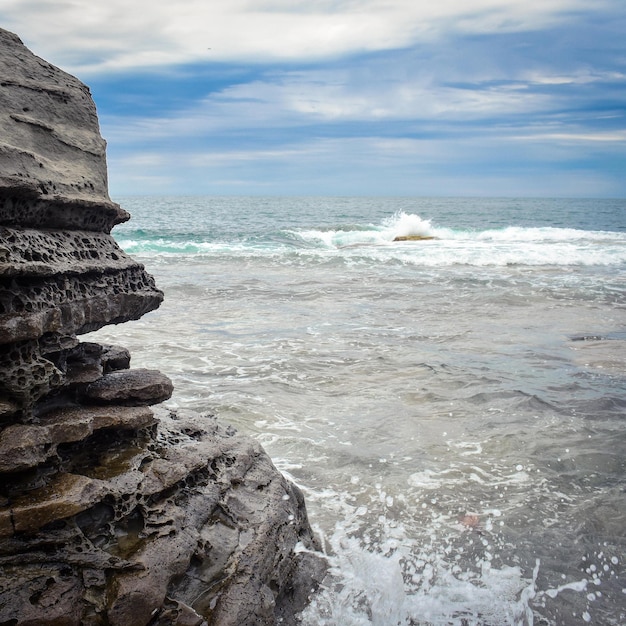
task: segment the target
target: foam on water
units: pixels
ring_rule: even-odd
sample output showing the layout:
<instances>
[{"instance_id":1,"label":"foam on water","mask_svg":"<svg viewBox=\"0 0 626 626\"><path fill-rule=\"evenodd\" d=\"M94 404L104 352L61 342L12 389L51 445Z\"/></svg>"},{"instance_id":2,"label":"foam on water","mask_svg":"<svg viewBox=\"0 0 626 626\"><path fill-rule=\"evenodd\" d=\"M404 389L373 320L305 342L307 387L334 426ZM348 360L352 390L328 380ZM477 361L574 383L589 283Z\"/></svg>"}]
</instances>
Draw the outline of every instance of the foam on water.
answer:
<instances>
[{"instance_id":1,"label":"foam on water","mask_svg":"<svg viewBox=\"0 0 626 626\"><path fill-rule=\"evenodd\" d=\"M390 515L387 507L393 507L393 499L377 485L378 494L369 505L350 505L351 495L327 489L306 494L308 502L334 503L338 520L333 531L325 534L318 526L315 531L322 537L329 571L320 589L300 617L304 626L521 626L598 623L617 624L614 620L602 621L602 611L597 612L595 605L608 590L604 586L615 585L620 558L600 551L582 561L588 561L585 578L568 579L563 575L563 584L541 587L539 580L542 568L540 558L528 569L510 563L516 560L510 540L501 534L496 522L503 514L498 508L482 512L480 523L478 514L467 514L455 521L450 515L432 511L419 520L419 532ZM551 619L540 615L561 595L566 595L570 613ZM281 472L289 473L280 463ZM426 490L434 486L427 481Z\"/></svg>"},{"instance_id":2,"label":"foam on water","mask_svg":"<svg viewBox=\"0 0 626 626\"><path fill-rule=\"evenodd\" d=\"M584 266L626 264L626 234L601 231L584 231L571 228L509 226L501 229L464 230L441 227L415 214L400 211L374 224L346 224L321 228L290 229L251 236L233 235L227 237L210 232L184 235L142 230L128 232L130 238L120 238L120 245L130 253L149 257L191 255L211 257L229 255L270 258L283 263L340 261L350 263L368 261L387 263L391 262L430 267L465 265L479 267L521 265ZM398 237L412 236L434 238L424 241L393 241Z\"/></svg>"},{"instance_id":3,"label":"foam on water","mask_svg":"<svg viewBox=\"0 0 626 626\"><path fill-rule=\"evenodd\" d=\"M314 242L329 248L343 248L372 245L385 246L392 243L396 237L418 236L425 237L436 237L438 231L431 224L430 220L423 219L418 215L399 212L392 216L384 219L377 225L371 224L367 225L350 227L344 226L333 229L313 229L293 231L305 241ZM449 232L440 229L439 233Z\"/></svg>"},{"instance_id":4,"label":"foam on water","mask_svg":"<svg viewBox=\"0 0 626 626\"><path fill-rule=\"evenodd\" d=\"M434 626L532 626L535 620L530 602L537 597L536 582L539 566L538 561L530 578L525 578L519 566L495 565L493 538L486 539L482 532L468 528L444 530L448 520L438 515L419 538L409 539L414 534L401 523L386 516L384 510L379 511L376 531L368 521L374 512L365 507L351 508L339 494L334 494L341 520L324 542L330 571L321 589L301 617L304 626L370 626L425 625ZM380 492L382 502L389 502L389 496ZM577 585L571 584L567 588L572 589Z\"/></svg>"},{"instance_id":5,"label":"foam on water","mask_svg":"<svg viewBox=\"0 0 626 626\"><path fill-rule=\"evenodd\" d=\"M326 247L342 251L346 258L366 255L381 262L394 259L409 264L432 267L448 266L453 264L474 266L543 265L609 265L626 262L626 238L623 234L548 227L536 228L508 227L498 230L491 229L482 231L466 230L456 230L434 226L431 222L416 215L400 212L368 230L350 230L302 231L298 233L305 241L316 241ZM432 237L434 240L399 242L393 240L397 237L407 237L411 236ZM363 247L369 247L366 253Z\"/></svg>"}]
</instances>

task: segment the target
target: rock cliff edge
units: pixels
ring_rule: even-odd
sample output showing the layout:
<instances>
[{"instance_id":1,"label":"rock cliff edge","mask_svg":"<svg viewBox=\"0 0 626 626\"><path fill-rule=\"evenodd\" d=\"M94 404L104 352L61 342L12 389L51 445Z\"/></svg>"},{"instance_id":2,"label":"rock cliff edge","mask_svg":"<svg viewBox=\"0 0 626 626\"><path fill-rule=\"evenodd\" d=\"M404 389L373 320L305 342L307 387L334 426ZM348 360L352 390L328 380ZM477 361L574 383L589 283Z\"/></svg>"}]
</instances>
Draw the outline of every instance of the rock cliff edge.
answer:
<instances>
[{"instance_id":1,"label":"rock cliff edge","mask_svg":"<svg viewBox=\"0 0 626 626\"><path fill-rule=\"evenodd\" d=\"M171 380L156 370L130 368L130 356L126 348L79 341L78 336L106 325L134 320L160 305L163 295L143 266L120 250L109 231L130 216L109 198L104 142L89 89L77 79L32 54L15 35L0 28L0 624L159 626L292 624L324 568L308 521L302 494L277 471L258 443L205 415L170 411L158 405L172 394Z\"/></svg>"}]
</instances>

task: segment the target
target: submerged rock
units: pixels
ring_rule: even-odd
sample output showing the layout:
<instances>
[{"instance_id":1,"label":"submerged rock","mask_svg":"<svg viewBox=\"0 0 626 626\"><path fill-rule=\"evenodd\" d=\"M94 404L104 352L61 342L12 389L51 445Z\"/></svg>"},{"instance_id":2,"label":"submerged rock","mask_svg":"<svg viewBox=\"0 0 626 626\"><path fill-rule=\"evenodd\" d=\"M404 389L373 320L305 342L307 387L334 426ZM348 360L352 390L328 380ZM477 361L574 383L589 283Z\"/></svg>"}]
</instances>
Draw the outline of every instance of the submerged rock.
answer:
<instances>
[{"instance_id":1,"label":"submerged rock","mask_svg":"<svg viewBox=\"0 0 626 626\"><path fill-rule=\"evenodd\" d=\"M394 242L409 241L415 241L432 240L437 238L433 236L417 235L409 235L407 236L396 236L393 240Z\"/></svg>"},{"instance_id":2,"label":"submerged rock","mask_svg":"<svg viewBox=\"0 0 626 626\"><path fill-rule=\"evenodd\" d=\"M324 570L300 491L280 474L257 442L219 423L214 417L167 410L157 405L172 395L172 381L156 370L130 368L130 356L126 348L79 341L77 336L106 325L136 319L160 305L163 295L143 266L124 253L109 234L112 227L130 216L108 197L104 139L100 135L95 108L87 86L27 51L17 36L0 29L0 623L18 625L201 625L292 624Z\"/></svg>"}]
</instances>

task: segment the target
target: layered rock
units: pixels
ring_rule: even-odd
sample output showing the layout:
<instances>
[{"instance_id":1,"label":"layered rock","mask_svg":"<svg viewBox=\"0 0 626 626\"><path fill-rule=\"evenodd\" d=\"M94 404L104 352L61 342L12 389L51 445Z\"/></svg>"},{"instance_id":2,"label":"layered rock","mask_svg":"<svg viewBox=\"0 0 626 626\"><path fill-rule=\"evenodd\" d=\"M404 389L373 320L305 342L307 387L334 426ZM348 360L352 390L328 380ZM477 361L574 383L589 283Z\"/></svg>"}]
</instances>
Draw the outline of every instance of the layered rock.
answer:
<instances>
[{"instance_id":1,"label":"layered rock","mask_svg":"<svg viewBox=\"0 0 626 626\"><path fill-rule=\"evenodd\" d=\"M176 413L154 406L171 396L172 382L157 370L130 369L130 356L124 348L79 341L77 336L109 324L134 320L160 305L163 296L143 267L123 252L110 235L111 228L130 216L108 197L105 148L89 89L79 81L30 53L16 36L0 28L0 623L21 624L165 625L290 623L322 570L300 492L279 473L257 443L219 424L213 417Z\"/></svg>"}]
</instances>

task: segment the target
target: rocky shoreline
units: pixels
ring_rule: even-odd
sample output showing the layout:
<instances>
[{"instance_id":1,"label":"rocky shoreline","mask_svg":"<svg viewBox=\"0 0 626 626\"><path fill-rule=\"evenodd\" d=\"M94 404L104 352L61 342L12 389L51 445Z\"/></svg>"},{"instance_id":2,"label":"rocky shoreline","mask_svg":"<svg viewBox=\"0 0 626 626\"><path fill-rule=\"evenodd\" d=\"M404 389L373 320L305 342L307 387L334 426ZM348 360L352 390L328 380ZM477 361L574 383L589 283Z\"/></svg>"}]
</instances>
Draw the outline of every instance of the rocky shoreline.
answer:
<instances>
[{"instance_id":1,"label":"rocky shoreline","mask_svg":"<svg viewBox=\"0 0 626 626\"><path fill-rule=\"evenodd\" d=\"M78 336L104 326L134 320L159 306L164 296L143 266L121 251L109 231L130 216L108 197L105 143L100 134L96 109L86 85L31 53L15 34L0 30L0 625L202 625L293 624L325 569L308 521L302 493L278 472L258 443L220 423L214 416L170 411L158 405L172 395L172 382L158 370L132 369L126 348L79 341Z\"/></svg>"}]
</instances>

